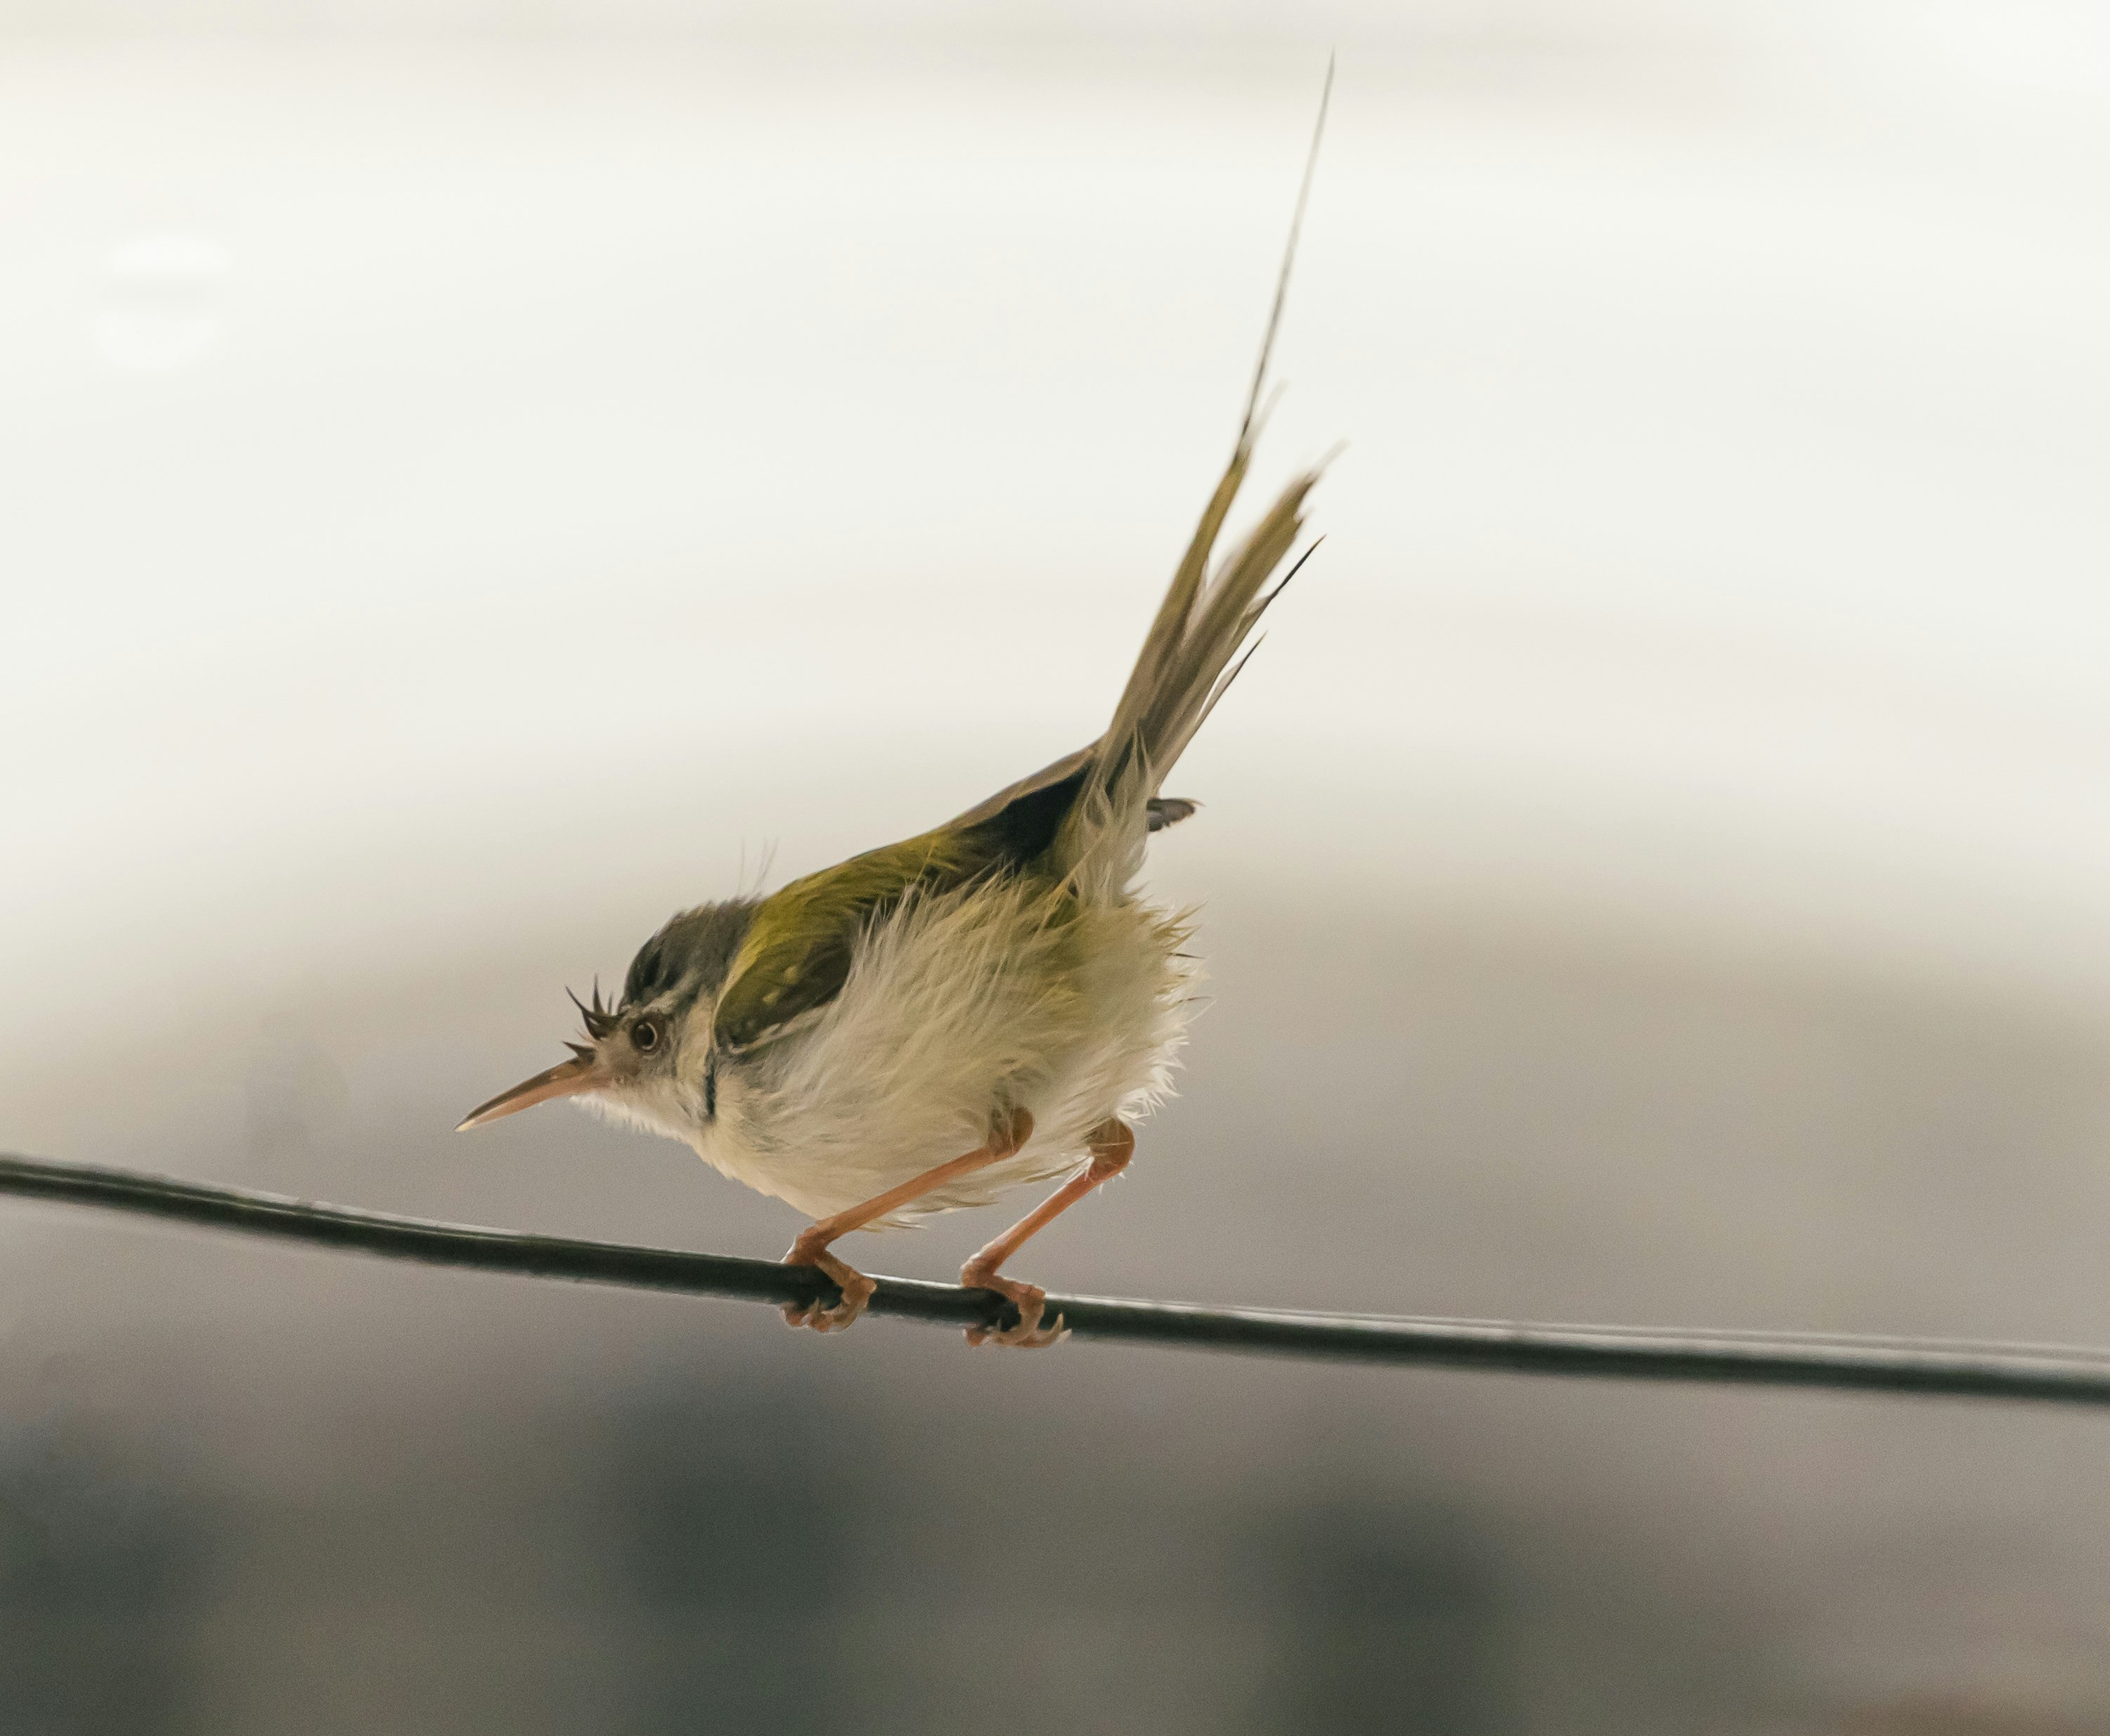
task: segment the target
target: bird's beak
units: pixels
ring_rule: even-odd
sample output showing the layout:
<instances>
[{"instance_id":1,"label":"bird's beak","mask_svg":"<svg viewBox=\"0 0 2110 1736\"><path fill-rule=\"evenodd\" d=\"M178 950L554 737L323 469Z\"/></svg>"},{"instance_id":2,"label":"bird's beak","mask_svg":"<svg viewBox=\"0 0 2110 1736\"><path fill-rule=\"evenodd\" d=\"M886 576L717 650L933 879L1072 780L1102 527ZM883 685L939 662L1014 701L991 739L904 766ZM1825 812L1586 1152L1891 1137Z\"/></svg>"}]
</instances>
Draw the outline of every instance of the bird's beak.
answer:
<instances>
[{"instance_id":1,"label":"bird's beak","mask_svg":"<svg viewBox=\"0 0 2110 1736\"><path fill-rule=\"evenodd\" d=\"M456 1131L468 1131L550 1099L596 1090L608 1083L608 1077L594 1058L582 1056L558 1065L523 1082L474 1109L458 1126Z\"/></svg>"}]
</instances>

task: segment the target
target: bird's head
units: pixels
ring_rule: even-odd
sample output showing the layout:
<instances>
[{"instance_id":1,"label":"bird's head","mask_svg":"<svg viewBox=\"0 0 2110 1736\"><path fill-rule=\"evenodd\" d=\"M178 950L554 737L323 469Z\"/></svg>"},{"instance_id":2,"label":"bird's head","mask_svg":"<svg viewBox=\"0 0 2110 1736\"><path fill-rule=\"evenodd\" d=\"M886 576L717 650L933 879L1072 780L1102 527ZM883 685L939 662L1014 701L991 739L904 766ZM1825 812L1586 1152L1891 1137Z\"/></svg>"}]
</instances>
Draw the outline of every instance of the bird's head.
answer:
<instances>
[{"instance_id":1,"label":"bird's head","mask_svg":"<svg viewBox=\"0 0 2110 1736\"><path fill-rule=\"evenodd\" d=\"M515 1086L469 1113L456 1131L467 1131L553 1099L577 1096L591 1105L677 1135L716 1114L714 1073L709 1054L711 1010L756 909L757 900L741 900L696 908L675 916L642 947L631 964L619 1001L604 1006L597 983L588 1002L570 996L582 1020L584 1040L568 1042L573 1058Z\"/></svg>"},{"instance_id":2,"label":"bird's head","mask_svg":"<svg viewBox=\"0 0 2110 1736\"><path fill-rule=\"evenodd\" d=\"M605 1008L597 984L589 1003L571 995L583 1020L585 1040L567 1042L573 1058L523 1081L472 1111L456 1131L466 1131L550 1099L568 1096L611 1097L618 1099L658 1097L673 1082L679 1034L669 1009L623 1004Z\"/></svg>"}]
</instances>

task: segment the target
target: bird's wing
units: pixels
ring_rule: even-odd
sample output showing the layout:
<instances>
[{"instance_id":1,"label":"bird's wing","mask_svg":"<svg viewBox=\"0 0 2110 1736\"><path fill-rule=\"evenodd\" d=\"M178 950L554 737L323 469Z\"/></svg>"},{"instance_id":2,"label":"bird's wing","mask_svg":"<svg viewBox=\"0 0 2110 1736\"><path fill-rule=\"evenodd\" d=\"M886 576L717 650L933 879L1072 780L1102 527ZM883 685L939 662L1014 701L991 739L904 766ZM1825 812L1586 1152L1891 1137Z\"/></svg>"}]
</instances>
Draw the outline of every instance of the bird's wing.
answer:
<instances>
[{"instance_id":1,"label":"bird's wing","mask_svg":"<svg viewBox=\"0 0 2110 1736\"><path fill-rule=\"evenodd\" d=\"M1059 797L1064 813L1080 786L1080 775L1089 764L1100 744L1094 742L1008 786L947 823L942 830L963 830L988 825L1000 819L1031 798ZM1048 827L1048 838L1052 841L1054 826ZM1061 814L1057 814L1054 825L1059 825ZM1037 848L1046 848L1045 840Z\"/></svg>"},{"instance_id":2,"label":"bird's wing","mask_svg":"<svg viewBox=\"0 0 2110 1736\"><path fill-rule=\"evenodd\" d=\"M763 902L733 963L716 1007L713 1039L722 1049L736 1053L767 1038L791 1021L828 1003L840 991L848 977L856 941L865 927L917 886L941 891L999 864L971 834L944 829L866 854L793 882Z\"/></svg>"},{"instance_id":3,"label":"bird's wing","mask_svg":"<svg viewBox=\"0 0 2110 1736\"><path fill-rule=\"evenodd\" d=\"M1094 741L1012 785L949 823L947 829L988 829L998 834L1007 852L1026 860L1048 849L1081 788L1103 743ZM1201 805L1187 798L1151 797L1147 803L1149 832L1156 832L1191 817Z\"/></svg>"},{"instance_id":4,"label":"bird's wing","mask_svg":"<svg viewBox=\"0 0 2110 1736\"><path fill-rule=\"evenodd\" d=\"M1098 744L1093 744L1017 782L930 833L863 854L791 883L762 903L727 974L713 1019L713 1040L727 1052L747 1049L834 999L847 980L855 944L861 931L916 888L943 892L980 874L1020 870L1047 852L1081 786ZM1148 824L1153 832L1189 817L1198 805L1179 799L1152 799Z\"/></svg>"}]
</instances>

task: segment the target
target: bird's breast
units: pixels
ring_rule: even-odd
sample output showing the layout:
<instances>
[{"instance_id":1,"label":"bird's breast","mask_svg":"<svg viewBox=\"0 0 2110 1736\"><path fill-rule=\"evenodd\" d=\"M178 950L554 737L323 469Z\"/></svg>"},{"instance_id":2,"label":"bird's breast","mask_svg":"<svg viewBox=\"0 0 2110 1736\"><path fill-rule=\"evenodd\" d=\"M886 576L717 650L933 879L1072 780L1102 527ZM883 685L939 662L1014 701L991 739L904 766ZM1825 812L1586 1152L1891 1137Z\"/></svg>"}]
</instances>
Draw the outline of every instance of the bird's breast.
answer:
<instances>
[{"instance_id":1,"label":"bird's breast","mask_svg":"<svg viewBox=\"0 0 2110 1736\"><path fill-rule=\"evenodd\" d=\"M1193 965L1181 955L1189 930L1185 919L1136 902L1054 908L1047 888L1012 880L910 900L861 936L841 992L799 1028L745 1051L719 1055L705 1077L703 1117L683 1135L713 1167L818 1217L861 1202L984 1143L994 1115L1016 1106L1033 1114L1036 1134L1019 1157L934 1203L933 1209L981 1202L1006 1185L1066 1172L1080 1157L1090 1130L1112 1115L1140 1113L1164 1093L1190 1010Z\"/></svg>"}]
</instances>

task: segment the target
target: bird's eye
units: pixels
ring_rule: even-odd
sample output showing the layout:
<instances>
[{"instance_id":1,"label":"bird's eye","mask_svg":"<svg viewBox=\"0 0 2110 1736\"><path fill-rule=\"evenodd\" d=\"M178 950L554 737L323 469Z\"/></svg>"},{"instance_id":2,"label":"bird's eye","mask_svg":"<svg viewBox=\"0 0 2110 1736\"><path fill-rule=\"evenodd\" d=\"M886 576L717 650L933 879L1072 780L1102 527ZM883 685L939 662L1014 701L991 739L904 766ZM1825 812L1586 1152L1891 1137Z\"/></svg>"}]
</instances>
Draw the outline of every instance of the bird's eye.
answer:
<instances>
[{"instance_id":1,"label":"bird's eye","mask_svg":"<svg viewBox=\"0 0 2110 1736\"><path fill-rule=\"evenodd\" d=\"M633 1027L631 1035L634 1047L641 1053L650 1053L659 1046L661 1040L661 1030L657 1022L650 1019L639 1021Z\"/></svg>"}]
</instances>

